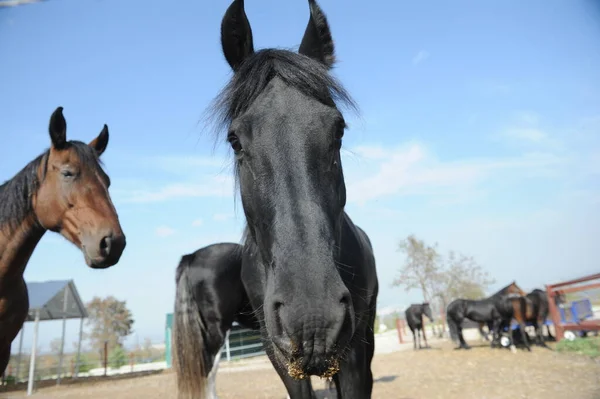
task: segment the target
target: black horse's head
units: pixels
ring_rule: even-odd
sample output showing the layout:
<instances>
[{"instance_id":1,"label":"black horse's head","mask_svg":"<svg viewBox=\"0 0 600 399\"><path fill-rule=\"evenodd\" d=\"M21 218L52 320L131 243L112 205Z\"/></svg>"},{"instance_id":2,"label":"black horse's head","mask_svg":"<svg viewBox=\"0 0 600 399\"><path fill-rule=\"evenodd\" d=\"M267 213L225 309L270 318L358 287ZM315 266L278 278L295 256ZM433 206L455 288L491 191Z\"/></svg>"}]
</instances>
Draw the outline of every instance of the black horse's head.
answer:
<instances>
[{"instance_id":1,"label":"black horse's head","mask_svg":"<svg viewBox=\"0 0 600 399\"><path fill-rule=\"evenodd\" d=\"M252 32L241 0L235 0L226 11L221 26L221 39L224 56L235 73L216 101L216 109L228 131L227 139L235 153L237 177L250 240L256 244L257 270L252 270L252 277L261 288L266 329L276 346L278 357L289 364L295 364L299 375L323 375L351 339L355 322L351 297L340 276L338 265L346 192L340 157L342 138L346 125L335 99L352 106L352 101L338 82L329 74L334 58L331 34L324 14L314 0L309 0L310 18L298 52L270 49L254 52Z\"/></svg>"},{"instance_id":2,"label":"black horse's head","mask_svg":"<svg viewBox=\"0 0 600 399\"><path fill-rule=\"evenodd\" d=\"M422 311L425 316L432 322L434 321L431 308L429 303L427 302L426 302L422 304Z\"/></svg>"}]
</instances>

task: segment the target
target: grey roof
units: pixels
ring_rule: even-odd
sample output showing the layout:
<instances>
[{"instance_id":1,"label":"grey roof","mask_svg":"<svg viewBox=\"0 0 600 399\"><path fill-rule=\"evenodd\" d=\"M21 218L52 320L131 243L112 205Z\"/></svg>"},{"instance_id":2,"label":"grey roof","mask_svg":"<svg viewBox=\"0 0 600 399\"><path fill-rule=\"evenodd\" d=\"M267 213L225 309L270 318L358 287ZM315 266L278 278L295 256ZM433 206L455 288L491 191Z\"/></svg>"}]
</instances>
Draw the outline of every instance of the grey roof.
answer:
<instances>
[{"instance_id":1,"label":"grey roof","mask_svg":"<svg viewBox=\"0 0 600 399\"><path fill-rule=\"evenodd\" d=\"M72 280L59 280L61 281L29 282L26 283L29 297L29 313L27 321L34 321L36 310L40 310L40 320L55 320L62 319L64 315L63 312L65 293L67 290L67 302L66 319L81 318L87 318L88 316L86 309L82 301Z\"/></svg>"}]
</instances>

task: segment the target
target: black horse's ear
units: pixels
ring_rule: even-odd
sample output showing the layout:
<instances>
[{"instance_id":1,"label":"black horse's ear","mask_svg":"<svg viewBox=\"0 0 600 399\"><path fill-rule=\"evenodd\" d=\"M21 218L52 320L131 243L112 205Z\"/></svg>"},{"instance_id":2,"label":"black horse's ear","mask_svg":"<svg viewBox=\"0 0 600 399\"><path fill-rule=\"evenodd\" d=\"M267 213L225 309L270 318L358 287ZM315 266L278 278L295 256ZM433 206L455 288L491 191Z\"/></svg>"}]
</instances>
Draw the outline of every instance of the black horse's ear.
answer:
<instances>
[{"instance_id":1,"label":"black horse's ear","mask_svg":"<svg viewBox=\"0 0 600 399\"><path fill-rule=\"evenodd\" d=\"M49 127L49 132L53 148L58 149L63 149L66 145L66 122L62 112L64 107L58 107L52 114L50 118Z\"/></svg>"},{"instance_id":2,"label":"black horse's ear","mask_svg":"<svg viewBox=\"0 0 600 399\"><path fill-rule=\"evenodd\" d=\"M109 139L109 133L107 125L105 124L102 130L98 136L93 140L88 145L97 152L98 157L100 157L107 147Z\"/></svg>"},{"instance_id":3,"label":"black horse's ear","mask_svg":"<svg viewBox=\"0 0 600 399\"><path fill-rule=\"evenodd\" d=\"M228 8L222 20L221 27L221 41L223 53L227 61L235 72L246 58L254 53L252 31L244 9L244 0L234 0Z\"/></svg>"},{"instance_id":4,"label":"black horse's ear","mask_svg":"<svg viewBox=\"0 0 600 399\"><path fill-rule=\"evenodd\" d=\"M331 69L335 61L334 46L330 29L325 15L315 0L308 0L310 9L310 17L299 49L299 53L308 56L321 62Z\"/></svg>"}]
</instances>

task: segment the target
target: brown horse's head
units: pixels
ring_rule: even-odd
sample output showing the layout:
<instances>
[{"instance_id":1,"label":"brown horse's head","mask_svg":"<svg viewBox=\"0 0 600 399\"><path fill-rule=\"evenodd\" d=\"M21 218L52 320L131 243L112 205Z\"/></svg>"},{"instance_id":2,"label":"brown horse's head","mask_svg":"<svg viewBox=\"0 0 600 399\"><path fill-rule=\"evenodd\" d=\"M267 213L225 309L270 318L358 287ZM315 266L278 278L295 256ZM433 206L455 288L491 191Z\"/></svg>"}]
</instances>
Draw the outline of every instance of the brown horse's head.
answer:
<instances>
[{"instance_id":1,"label":"brown horse's head","mask_svg":"<svg viewBox=\"0 0 600 399\"><path fill-rule=\"evenodd\" d=\"M514 281L504 289L506 294L511 295L511 294L521 296L526 296L526 292L521 289L516 283L516 281Z\"/></svg>"},{"instance_id":2,"label":"brown horse's head","mask_svg":"<svg viewBox=\"0 0 600 399\"><path fill-rule=\"evenodd\" d=\"M108 129L106 124L97 137L88 144L77 141L66 141L66 122L62 113L62 107L58 107L50 118L49 131L52 144L40 165L38 189L32 200L33 209L38 221L44 228L61 234L82 250L87 264L93 268L106 268L116 264L119 260L126 244L125 236L121 228L117 213L112 203L108 190L110 179L101 167L99 158L107 147L109 138Z\"/></svg>"}]
</instances>

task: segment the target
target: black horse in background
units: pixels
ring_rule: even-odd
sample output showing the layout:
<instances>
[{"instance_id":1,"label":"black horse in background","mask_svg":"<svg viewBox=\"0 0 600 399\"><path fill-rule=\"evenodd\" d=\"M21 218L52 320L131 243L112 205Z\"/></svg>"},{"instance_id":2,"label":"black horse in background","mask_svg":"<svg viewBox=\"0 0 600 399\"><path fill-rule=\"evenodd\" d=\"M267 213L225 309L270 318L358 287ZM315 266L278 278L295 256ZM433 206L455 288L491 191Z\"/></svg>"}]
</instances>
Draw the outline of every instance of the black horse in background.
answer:
<instances>
[{"instance_id":1,"label":"black horse in background","mask_svg":"<svg viewBox=\"0 0 600 399\"><path fill-rule=\"evenodd\" d=\"M251 307L241 280L242 246L234 243L219 243L204 247L191 254L183 255L176 271L176 296L174 314L173 342L174 366L178 378L188 378L196 384L197 391L204 392L203 397L216 399L215 379L221 351L227 333L231 328L234 321L246 328L257 330L259 326ZM193 352L195 356L178 356L184 350ZM191 370L200 371L202 378L195 374L187 377Z\"/></svg>"},{"instance_id":2,"label":"black horse in background","mask_svg":"<svg viewBox=\"0 0 600 399\"><path fill-rule=\"evenodd\" d=\"M517 286L515 280L492 296L479 300L457 299L451 302L447 307L447 323L449 328L451 339L460 343L457 349L471 349L464 339L462 332L462 323L465 318L492 326L491 331L497 332L500 325L504 319L497 308L498 300L511 295L524 296L525 292ZM491 345L494 346L498 337L495 333Z\"/></svg>"},{"instance_id":3,"label":"black horse in background","mask_svg":"<svg viewBox=\"0 0 600 399\"><path fill-rule=\"evenodd\" d=\"M338 106L354 104L342 86L329 72L335 61L333 40L325 15L314 0L309 0L310 16L298 52L275 49L254 50L252 31L241 0L235 0L226 11L221 24L221 41L224 56L234 73L231 79L214 103L213 111L233 151L234 170L247 224L244 234L241 268L241 280L259 326L266 352L292 399L312 399L315 395L309 377L313 375L334 380L339 399L371 398L373 383L371 366L374 350L374 328L378 289L378 281L372 245L366 233L353 222L345 211L346 191L340 153L346 122ZM206 378L204 349L196 334L189 338L178 335L184 342L175 346L180 365L177 372L179 398L206 398L201 380ZM216 319L201 320L203 316L191 307L188 323L219 325ZM240 278L233 278L233 284L240 284Z\"/></svg>"},{"instance_id":4,"label":"black horse in background","mask_svg":"<svg viewBox=\"0 0 600 399\"><path fill-rule=\"evenodd\" d=\"M417 339L419 349L422 349L419 333L420 331L425 342L425 348L429 348L424 327L423 315L427 316L432 323L434 320L429 303L426 302L421 304L413 304L408 307L405 312L405 319L413 335L414 350L417 350Z\"/></svg>"}]
</instances>

